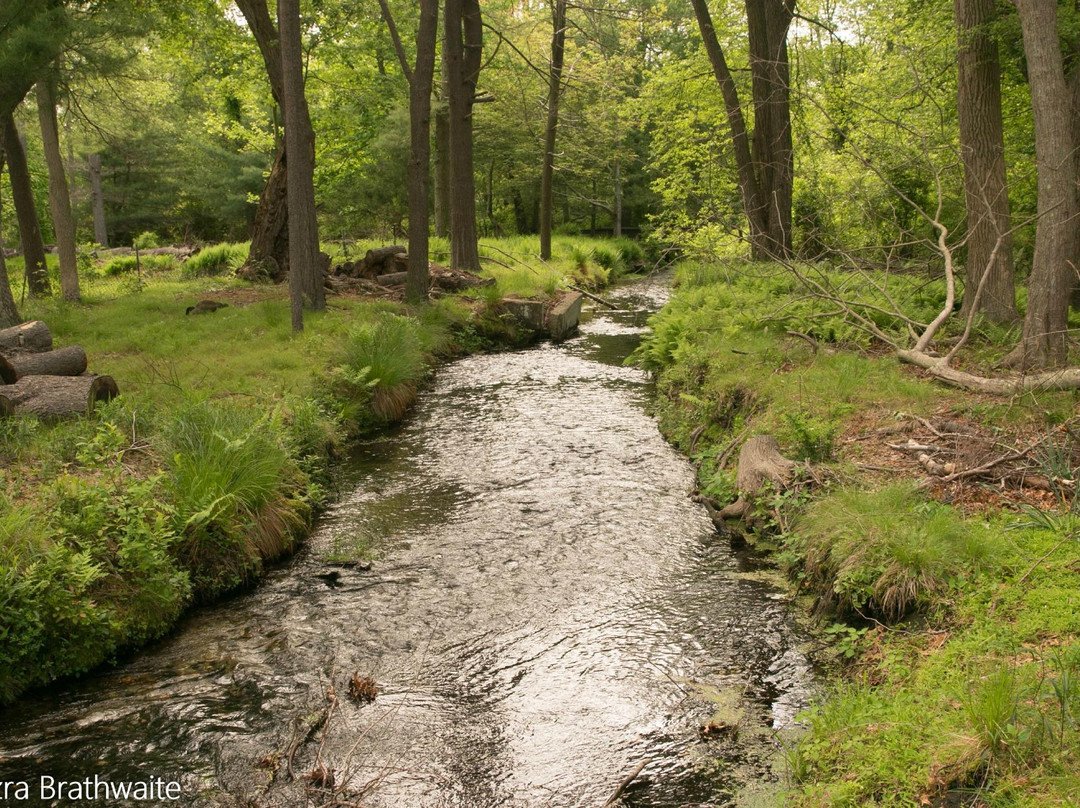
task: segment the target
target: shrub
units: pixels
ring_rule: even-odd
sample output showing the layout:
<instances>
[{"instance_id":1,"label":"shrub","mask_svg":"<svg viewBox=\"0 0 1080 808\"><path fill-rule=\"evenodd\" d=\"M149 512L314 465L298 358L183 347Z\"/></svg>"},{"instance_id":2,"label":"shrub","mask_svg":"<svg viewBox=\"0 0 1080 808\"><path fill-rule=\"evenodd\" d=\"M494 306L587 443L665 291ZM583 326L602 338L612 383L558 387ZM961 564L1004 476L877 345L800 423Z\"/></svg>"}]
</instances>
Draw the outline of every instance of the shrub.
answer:
<instances>
[{"instance_id":1,"label":"shrub","mask_svg":"<svg viewBox=\"0 0 1080 808\"><path fill-rule=\"evenodd\" d=\"M151 231L144 231L134 239L132 245L135 249L142 250L154 249L161 246L157 234Z\"/></svg>"},{"instance_id":2,"label":"shrub","mask_svg":"<svg viewBox=\"0 0 1080 808\"><path fill-rule=\"evenodd\" d=\"M614 244L624 264L628 267L630 271L634 271L639 265L643 268L645 257L645 253L641 245L629 238L622 237L614 240Z\"/></svg>"},{"instance_id":3,"label":"shrub","mask_svg":"<svg viewBox=\"0 0 1080 808\"><path fill-rule=\"evenodd\" d=\"M48 493L48 506L41 515L0 501L0 656L5 663L0 670L0 702L12 699L27 687L85 671L102 663L123 646L139 643L163 634L172 624L188 598L188 577L178 568L170 552L175 537L167 507L162 505L157 478L135 481L118 476L92 482L67 476L61 477Z\"/></svg>"},{"instance_id":4,"label":"shrub","mask_svg":"<svg viewBox=\"0 0 1080 808\"><path fill-rule=\"evenodd\" d=\"M795 569L817 597L817 611L841 614L865 611L892 621L931 606L935 597L944 593L957 578L981 566L990 550L984 538L974 532L951 507L922 500L912 485L902 482L871 492L843 489L811 505L788 539L788 550L794 554Z\"/></svg>"},{"instance_id":5,"label":"shrub","mask_svg":"<svg viewBox=\"0 0 1080 808\"><path fill-rule=\"evenodd\" d=\"M792 445L795 459L813 462L825 462L833 459L835 439L840 429L840 424L834 421L822 420L805 411L798 412L784 412L785 428L781 438Z\"/></svg>"},{"instance_id":6,"label":"shrub","mask_svg":"<svg viewBox=\"0 0 1080 808\"><path fill-rule=\"evenodd\" d=\"M593 258L599 266L609 273L611 278L617 278L627 271L627 265L620 252L602 247L598 247L593 250Z\"/></svg>"}]
</instances>

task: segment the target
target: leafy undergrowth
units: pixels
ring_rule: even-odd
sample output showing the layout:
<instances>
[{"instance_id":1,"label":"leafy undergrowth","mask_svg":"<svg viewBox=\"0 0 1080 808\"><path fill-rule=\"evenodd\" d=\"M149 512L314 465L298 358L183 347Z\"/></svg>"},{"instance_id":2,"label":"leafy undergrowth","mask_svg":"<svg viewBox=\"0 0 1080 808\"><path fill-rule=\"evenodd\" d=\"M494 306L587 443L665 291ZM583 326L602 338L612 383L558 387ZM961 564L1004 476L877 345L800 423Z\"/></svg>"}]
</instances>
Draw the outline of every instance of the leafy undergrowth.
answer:
<instances>
[{"instance_id":1,"label":"leafy undergrowth","mask_svg":"<svg viewBox=\"0 0 1080 808\"><path fill-rule=\"evenodd\" d=\"M786 275L773 268L737 272L725 266L687 265L679 270L677 291L635 357L658 378L656 407L663 431L697 463L699 493L721 505L733 500L736 452L745 436L765 432L778 438L785 456L812 461L817 486L764 494L757 503L758 533L749 537L777 550L776 557L831 647L828 692L804 716L808 731L787 756L790 806L1061 806L1080 803L1080 513L1074 514L1067 480L1075 478L1077 440L1069 426L1077 396L1064 392L1003 401L983 399L933 385L883 351L822 303L802 296ZM1052 494L963 481L920 487L925 472L915 461L883 447L900 423L937 416L977 426L1002 446L1015 434L1054 436L1036 453L1048 480L1067 478ZM894 299L906 299L926 316L940 305L923 283L903 276L880 280ZM964 361L975 362L999 352L1006 336L987 326ZM880 328L903 328L880 314ZM873 306L876 290L860 294Z\"/></svg>"},{"instance_id":2,"label":"leafy undergrowth","mask_svg":"<svg viewBox=\"0 0 1080 808\"><path fill-rule=\"evenodd\" d=\"M0 660L0 704L28 689L91 669L168 631L189 604L207 601L256 579L267 562L292 551L309 527L311 515L325 501L330 460L344 441L401 420L434 363L444 357L519 344L528 337L483 298L447 297L420 309L384 300L332 297L325 312L306 315L304 332L293 334L284 287L253 286L218 273L237 261L242 245L203 249L201 262L179 265L167 256L158 275L135 291L110 298L89 281L82 304L32 300L23 316L48 322L58 345L81 344L94 371L114 376L123 394L90 417L49 426L23 417L0 420ZM207 296L230 304L211 315L185 315L186 307ZM522 277L555 270L534 261L515 270ZM506 243L499 249L525 251L525 243ZM573 281L557 273L557 287Z\"/></svg>"}]
</instances>

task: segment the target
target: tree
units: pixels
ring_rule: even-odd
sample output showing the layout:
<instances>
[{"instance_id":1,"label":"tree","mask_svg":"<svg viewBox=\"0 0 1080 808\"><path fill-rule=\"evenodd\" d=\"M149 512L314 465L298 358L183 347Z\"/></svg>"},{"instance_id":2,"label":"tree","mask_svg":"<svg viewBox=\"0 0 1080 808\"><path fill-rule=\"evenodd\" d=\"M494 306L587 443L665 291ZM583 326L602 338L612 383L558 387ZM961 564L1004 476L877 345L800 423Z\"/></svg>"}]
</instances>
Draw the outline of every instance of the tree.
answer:
<instances>
[{"instance_id":1,"label":"tree","mask_svg":"<svg viewBox=\"0 0 1080 808\"><path fill-rule=\"evenodd\" d=\"M544 150L542 166L539 227L540 231L540 256L542 260L551 259L552 200L556 137L559 117L559 102L562 90L562 78L566 24L566 0L554 0L551 5L552 23L552 38L548 88L546 125L544 132Z\"/></svg>"},{"instance_id":2,"label":"tree","mask_svg":"<svg viewBox=\"0 0 1080 808\"><path fill-rule=\"evenodd\" d=\"M49 178L49 202L59 258L61 294L65 301L78 301L80 297L76 245L76 228L72 211L64 161L60 149L56 102L55 80L50 75L38 81L36 88L38 114Z\"/></svg>"},{"instance_id":3,"label":"tree","mask_svg":"<svg viewBox=\"0 0 1080 808\"><path fill-rule=\"evenodd\" d=\"M449 138L451 199L450 218L451 267L475 271L480 269L476 221L476 199L473 157L473 111L482 56L482 19L478 0L446 0L444 16L444 54L449 114Z\"/></svg>"},{"instance_id":4,"label":"tree","mask_svg":"<svg viewBox=\"0 0 1080 808\"><path fill-rule=\"evenodd\" d=\"M0 327L8 327L16 325L22 321L16 306L12 292L6 265L3 245L2 224L3 201L0 197ZM2 174L5 160L5 154L1 145L0 147L0 174Z\"/></svg>"},{"instance_id":5,"label":"tree","mask_svg":"<svg viewBox=\"0 0 1080 808\"><path fill-rule=\"evenodd\" d=\"M316 218L314 186L314 138L310 125L303 125L308 111L304 97L304 79L299 0L278 0L278 17L282 73L282 100L284 109L286 152L289 156L287 167L290 295L293 330L299 331L303 329L302 308L306 305L315 309L325 309L325 295L320 264L318 228Z\"/></svg>"},{"instance_id":6,"label":"tree","mask_svg":"<svg viewBox=\"0 0 1080 808\"><path fill-rule=\"evenodd\" d=\"M17 3L4 3L0 10L0 119L11 115L50 64L61 54L70 29L70 21L63 3L58 0L25 0Z\"/></svg>"},{"instance_id":7,"label":"tree","mask_svg":"<svg viewBox=\"0 0 1080 808\"><path fill-rule=\"evenodd\" d=\"M1028 69L1038 174L1038 217L1033 265L1028 284L1028 302L1020 345L1005 359L1008 364L1024 369L1065 364L1067 356L1068 304L1076 276L1074 264L1080 244L1080 225L1075 184L1077 175L1070 113L1071 109L1058 33L1056 0L1016 0Z\"/></svg>"},{"instance_id":8,"label":"tree","mask_svg":"<svg viewBox=\"0 0 1080 808\"><path fill-rule=\"evenodd\" d=\"M286 146L283 142L277 150L271 170L260 198L252 231L252 240L245 266L257 273L281 281L288 270L289 244ZM237 5L241 11L256 42L263 60L274 101L281 107L284 95L282 64L278 32L270 16L266 0L237 0ZM305 105L297 124L311 130L310 118Z\"/></svg>"},{"instance_id":9,"label":"tree","mask_svg":"<svg viewBox=\"0 0 1080 808\"><path fill-rule=\"evenodd\" d=\"M409 84L410 104L410 154L408 166L409 256L405 295L410 302L426 302L429 291L429 213L431 100L438 29L438 0L420 0L420 18L416 40L416 67L411 68L391 13L387 0L379 0L383 16L390 31L398 58Z\"/></svg>"},{"instance_id":10,"label":"tree","mask_svg":"<svg viewBox=\"0 0 1080 808\"><path fill-rule=\"evenodd\" d=\"M51 294L44 248L25 151L13 115L9 112L0 119L0 143L7 157L8 167L26 270L27 288L32 296L46 296Z\"/></svg>"},{"instance_id":11,"label":"tree","mask_svg":"<svg viewBox=\"0 0 1080 808\"><path fill-rule=\"evenodd\" d=\"M995 18L995 0L953 0L959 38L957 104L961 148L965 172L965 190L968 224L968 238L965 293L961 310L964 318L973 307L992 322L1009 323L1018 319L1015 296L1011 224L1004 149L999 60L996 42L987 29Z\"/></svg>"},{"instance_id":12,"label":"tree","mask_svg":"<svg viewBox=\"0 0 1080 808\"><path fill-rule=\"evenodd\" d=\"M790 112L790 72L787 48L787 33L794 13L794 0L746 0L754 124L751 140L736 84L717 36L706 0L692 0L695 15L714 74L722 92L736 164L742 205L749 223L751 254L757 260L790 256L792 246L791 214L793 195L794 167Z\"/></svg>"}]
</instances>

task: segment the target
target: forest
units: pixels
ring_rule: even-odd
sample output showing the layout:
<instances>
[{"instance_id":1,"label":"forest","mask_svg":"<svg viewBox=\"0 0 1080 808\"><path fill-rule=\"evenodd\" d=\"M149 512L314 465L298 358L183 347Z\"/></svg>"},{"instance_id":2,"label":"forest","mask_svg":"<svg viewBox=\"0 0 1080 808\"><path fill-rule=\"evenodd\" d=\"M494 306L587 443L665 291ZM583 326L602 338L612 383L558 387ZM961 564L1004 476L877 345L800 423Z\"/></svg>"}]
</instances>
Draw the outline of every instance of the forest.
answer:
<instances>
[{"instance_id":1,"label":"forest","mask_svg":"<svg viewBox=\"0 0 1080 808\"><path fill-rule=\"evenodd\" d=\"M1064 806L1080 802L1080 504L1075 496L1080 455L1080 3L1051 0L173 0L0 0L0 717L0 794L65 779L71 805L92 799L91 776L125 784L161 774L187 805Z\"/></svg>"}]
</instances>

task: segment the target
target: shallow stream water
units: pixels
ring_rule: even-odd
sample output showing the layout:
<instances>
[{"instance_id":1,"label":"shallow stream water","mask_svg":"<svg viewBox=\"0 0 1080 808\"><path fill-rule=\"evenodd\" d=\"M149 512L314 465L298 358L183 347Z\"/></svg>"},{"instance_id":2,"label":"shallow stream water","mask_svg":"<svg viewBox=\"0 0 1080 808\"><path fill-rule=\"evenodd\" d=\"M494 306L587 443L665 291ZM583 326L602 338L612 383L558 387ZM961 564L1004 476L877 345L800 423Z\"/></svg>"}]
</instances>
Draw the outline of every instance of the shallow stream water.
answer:
<instances>
[{"instance_id":1,"label":"shallow stream water","mask_svg":"<svg viewBox=\"0 0 1080 808\"><path fill-rule=\"evenodd\" d=\"M622 362L641 336L645 314L662 306L668 285L662 276L611 293L628 311L595 314L572 341L518 352L471 357L444 367L402 429L359 448L345 470L345 493L322 519L303 551L251 591L192 614L173 635L110 671L30 697L0 715L0 782L94 777L120 782L160 777L181 784L180 805L345 805L461 808L603 806L622 781L645 764L621 795L628 807L770 805L773 764L814 684L802 636L784 599L749 559L736 554L690 497L693 469L663 440L647 411L648 379ZM367 542L378 549L371 569L335 566L330 561ZM352 674L377 682L376 700L365 705L348 698ZM320 767L333 774L333 785L303 779Z\"/></svg>"}]
</instances>

